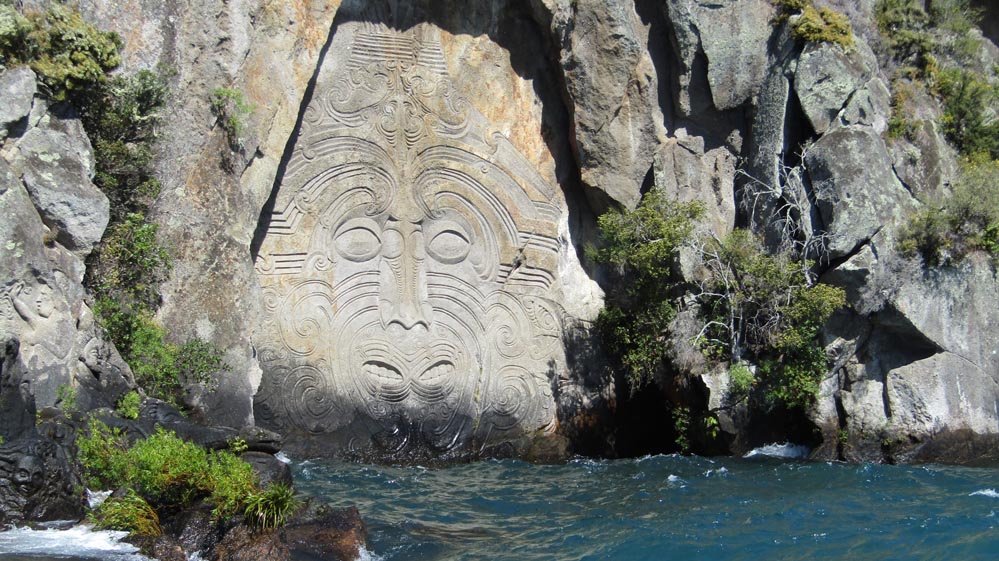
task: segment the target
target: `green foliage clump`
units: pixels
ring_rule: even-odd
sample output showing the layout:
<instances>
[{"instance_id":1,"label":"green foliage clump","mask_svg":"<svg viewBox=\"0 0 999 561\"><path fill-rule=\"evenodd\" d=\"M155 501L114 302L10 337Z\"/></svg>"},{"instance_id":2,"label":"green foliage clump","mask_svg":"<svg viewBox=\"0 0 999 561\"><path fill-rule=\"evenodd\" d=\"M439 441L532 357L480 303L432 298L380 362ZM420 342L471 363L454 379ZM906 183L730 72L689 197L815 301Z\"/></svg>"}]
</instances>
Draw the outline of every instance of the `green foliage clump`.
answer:
<instances>
[{"instance_id":1,"label":"green foliage clump","mask_svg":"<svg viewBox=\"0 0 999 561\"><path fill-rule=\"evenodd\" d=\"M155 509L184 507L199 499L207 500L213 507L213 516L220 519L245 514L254 505L254 512L262 513L268 524L283 524L296 503L290 489L261 489L252 467L230 451L208 451L159 427L154 434L129 446L124 433L92 419L87 433L78 438L79 459L82 464L87 485L96 488L124 488Z\"/></svg>"},{"instance_id":2,"label":"green foliage clump","mask_svg":"<svg viewBox=\"0 0 999 561\"><path fill-rule=\"evenodd\" d=\"M636 209L629 212L611 211L598 218L603 244L601 249L589 251L596 262L612 266L615 289L607 294L607 305L598 318L597 328L609 352L618 359L633 391L653 379L665 356L664 331L676 313L670 301L673 284L670 280L679 248L690 236L694 223L704 212L698 203L679 203L668 200L662 191L653 189L645 195Z\"/></svg>"},{"instance_id":3,"label":"green foliage clump","mask_svg":"<svg viewBox=\"0 0 999 561\"><path fill-rule=\"evenodd\" d=\"M77 437L78 459L84 468L84 481L88 487L96 489L116 488L123 482L132 480L135 476L135 468L128 454L129 445L126 437L121 429L111 428L104 423L95 419L91 419L86 432Z\"/></svg>"},{"instance_id":4,"label":"green foliage clump","mask_svg":"<svg viewBox=\"0 0 999 561\"><path fill-rule=\"evenodd\" d=\"M263 490L253 494L247 499L244 515L248 524L259 529L269 529L283 526L298 507L299 503L292 488L279 483L273 483Z\"/></svg>"},{"instance_id":5,"label":"green foliage clump","mask_svg":"<svg viewBox=\"0 0 999 561\"><path fill-rule=\"evenodd\" d=\"M839 45L847 49L854 47L854 40L851 26L846 16L828 8L817 9L810 3L804 7L799 18L792 23L791 30L792 36L799 40L810 43L830 43Z\"/></svg>"},{"instance_id":6,"label":"green foliage clump","mask_svg":"<svg viewBox=\"0 0 999 561\"><path fill-rule=\"evenodd\" d=\"M230 148L234 151L239 151L242 147L242 141L241 137L246 128L246 121L252 110L251 106L245 100L242 92L228 88L217 88L212 92L210 102L212 111L226 135Z\"/></svg>"},{"instance_id":7,"label":"green foliage clump","mask_svg":"<svg viewBox=\"0 0 999 561\"><path fill-rule=\"evenodd\" d=\"M78 390L72 386L66 385L62 385L57 388L57 397L56 402L61 410L68 412L76 411L78 405L77 401L78 397Z\"/></svg>"},{"instance_id":8,"label":"green foliage clump","mask_svg":"<svg viewBox=\"0 0 999 561\"><path fill-rule=\"evenodd\" d=\"M121 222L131 214L144 214L152 200L159 194L160 186L153 169L153 145L161 118L160 112L167 98L166 73L142 70L131 76L114 78L87 92L80 100L82 121L94 148L96 166L94 182L110 199L113 224Z\"/></svg>"},{"instance_id":9,"label":"green foliage clump","mask_svg":"<svg viewBox=\"0 0 999 561\"><path fill-rule=\"evenodd\" d=\"M151 507L149 503L133 490L129 489L123 497L112 497L106 500L94 511L88 515L96 530L109 530L126 531L132 536L156 537L162 534L158 513Z\"/></svg>"},{"instance_id":10,"label":"green foliage clump","mask_svg":"<svg viewBox=\"0 0 999 561\"><path fill-rule=\"evenodd\" d=\"M910 65L920 73L925 75L927 69L931 66L933 58L932 53L938 47L930 30L931 20L919 0L880 0L875 6L875 18L880 32L886 40L888 48L894 58L904 64Z\"/></svg>"},{"instance_id":11,"label":"green foliage clump","mask_svg":"<svg viewBox=\"0 0 999 561\"><path fill-rule=\"evenodd\" d=\"M994 116L999 108L999 88L987 82L981 75L965 69L953 68L941 72L937 84L937 88L943 101L944 110L941 122L944 133L947 137L962 154L973 157L980 154L993 159L999 158L999 123Z\"/></svg>"},{"instance_id":12,"label":"green foliage clump","mask_svg":"<svg viewBox=\"0 0 999 561\"><path fill-rule=\"evenodd\" d=\"M139 393L135 391L131 391L120 398L116 410L117 414L125 419L137 419L139 415L142 398Z\"/></svg>"},{"instance_id":13,"label":"green foliage clump","mask_svg":"<svg viewBox=\"0 0 999 561\"><path fill-rule=\"evenodd\" d=\"M926 207L912 219L900 236L900 248L904 255L919 256L929 265L938 266L960 259L970 252L977 250L985 251L999 260L999 161L981 156L963 161L950 199L929 201Z\"/></svg>"},{"instance_id":14,"label":"green foliage clump","mask_svg":"<svg viewBox=\"0 0 999 561\"><path fill-rule=\"evenodd\" d=\"M168 252L157 241L158 226L146 220L145 216L139 213L128 213L121 222L112 225L106 232L98 254L92 261L95 271L91 286L99 296L112 299L125 308L136 312L155 309L159 302L158 285L165 277L170 268L171 262Z\"/></svg>"},{"instance_id":15,"label":"green foliage clump","mask_svg":"<svg viewBox=\"0 0 999 561\"><path fill-rule=\"evenodd\" d=\"M842 289L811 283L807 273L807 266L786 253L772 255L767 253L758 239L749 231L737 229L723 239L710 241L704 249L704 276L698 298L705 324L698 340L705 354L717 360L726 360L733 364L736 393L757 394L761 403L800 407L807 406L814 400L821 377L827 369L827 356L819 340L820 329L835 310L845 305L845 294ZM741 362L746 358L759 365L755 378Z\"/></svg>"},{"instance_id":16,"label":"green foliage clump","mask_svg":"<svg viewBox=\"0 0 999 561\"><path fill-rule=\"evenodd\" d=\"M115 307L117 303L109 299L103 299L96 302L95 311L102 320L105 329L111 337L122 356L131 367L137 384L143 388L148 395L176 405L181 405L185 384L200 383L212 390L220 374L228 371L229 367L222 358L222 351L214 344L194 337L180 346L167 341L167 331L146 312L137 313Z\"/></svg>"},{"instance_id":17,"label":"green foliage clump","mask_svg":"<svg viewBox=\"0 0 999 561\"><path fill-rule=\"evenodd\" d=\"M28 11L22 14L9 5L0 5L0 64L7 66L18 64L27 64L32 68L53 99L60 100L105 81L107 72L118 66L121 62L119 51L123 45L120 38L114 33L100 31L84 21L77 10L59 3L51 3L45 11Z\"/></svg>"},{"instance_id":18,"label":"green foliage clump","mask_svg":"<svg viewBox=\"0 0 999 561\"><path fill-rule=\"evenodd\" d=\"M791 34L795 39L808 43L830 43L837 44L846 49L853 48L854 40L851 24L846 16L826 7L817 10L811 0L774 0L777 10L776 15L772 23L776 25L782 24L795 16L799 16L791 22Z\"/></svg>"}]
</instances>

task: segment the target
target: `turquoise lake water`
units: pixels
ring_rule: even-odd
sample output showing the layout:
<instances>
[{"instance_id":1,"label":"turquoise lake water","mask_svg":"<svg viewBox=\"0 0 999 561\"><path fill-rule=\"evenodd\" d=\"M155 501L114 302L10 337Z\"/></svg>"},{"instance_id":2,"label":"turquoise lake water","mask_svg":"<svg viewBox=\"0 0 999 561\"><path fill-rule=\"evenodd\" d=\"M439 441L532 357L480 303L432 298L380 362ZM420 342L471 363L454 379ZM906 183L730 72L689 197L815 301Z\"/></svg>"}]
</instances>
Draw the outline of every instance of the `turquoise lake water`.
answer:
<instances>
[{"instance_id":1,"label":"turquoise lake water","mask_svg":"<svg viewBox=\"0 0 999 561\"><path fill-rule=\"evenodd\" d=\"M472 560L502 561L671 560L995 560L999 557L999 469L929 466L844 465L758 457L746 459L660 456L612 461L576 460L563 465L541 466L515 461L489 461L440 469L390 467L308 461L293 464L300 490L321 495L336 506L357 505L369 526L371 558L389 561ZM124 549L85 552L77 549L81 536L43 537L0 533L0 559L141 559ZM24 543L33 539L53 547L63 539L62 550L25 550Z\"/></svg>"}]
</instances>

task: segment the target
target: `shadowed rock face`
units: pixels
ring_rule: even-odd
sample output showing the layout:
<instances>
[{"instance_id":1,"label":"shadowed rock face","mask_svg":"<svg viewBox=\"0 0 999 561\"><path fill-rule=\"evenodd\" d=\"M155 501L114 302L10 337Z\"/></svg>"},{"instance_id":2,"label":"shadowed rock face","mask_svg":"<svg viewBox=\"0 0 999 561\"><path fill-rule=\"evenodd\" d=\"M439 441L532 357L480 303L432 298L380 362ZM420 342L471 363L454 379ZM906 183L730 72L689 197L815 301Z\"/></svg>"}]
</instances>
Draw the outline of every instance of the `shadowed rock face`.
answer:
<instances>
[{"instance_id":1,"label":"shadowed rock face","mask_svg":"<svg viewBox=\"0 0 999 561\"><path fill-rule=\"evenodd\" d=\"M288 438L315 453L334 453L325 443L337 442L338 453L371 457L453 457L479 454L500 443L517 441L513 450L522 454L533 438L552 438L556 423L552 381L566 366L561 340L563 315L557 269L563 245L557 230L566 205L530 165L465 99L449 78L437 30L427 24L399 30L378 23L348 22L337 27L330 51L341 55L325 60L274 200L273 210L257 256L256 269L263 289L265 316L255 339L264 376L254 404L258 421L307 439Z\"/></svg>"}]
</instances>

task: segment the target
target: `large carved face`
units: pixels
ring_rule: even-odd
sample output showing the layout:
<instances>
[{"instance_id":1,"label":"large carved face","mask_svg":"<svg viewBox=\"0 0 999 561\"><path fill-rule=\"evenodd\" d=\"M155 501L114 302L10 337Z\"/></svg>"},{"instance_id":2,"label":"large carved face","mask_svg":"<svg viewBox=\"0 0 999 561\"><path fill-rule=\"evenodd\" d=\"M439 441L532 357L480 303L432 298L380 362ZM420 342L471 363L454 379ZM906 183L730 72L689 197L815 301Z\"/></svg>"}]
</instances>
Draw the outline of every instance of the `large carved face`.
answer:
<instances>
[{"instance_id":1,"label":"large carved face","mask_svg":"<svg viewBox=\"0 0 999 561\"><path fill-rule=\"evenodd\" d=\"M417 29L402 33L371 25L338 31L338 40L349 44L351 56L323 70L281 183L267 233L258 253L257 271L264 291L267 317L256 339L265 376L255 402L258 418L281 430L333 435L356 450L390 454L415 446L435 452L473 449L519 435L554 429L554 412L550 378L564 364L559 307L552 300L559 246L556 232L559 214L552 191L502 137L488 135L486 122L452 88L436 39Z\"/></svg>"}]
</instances>

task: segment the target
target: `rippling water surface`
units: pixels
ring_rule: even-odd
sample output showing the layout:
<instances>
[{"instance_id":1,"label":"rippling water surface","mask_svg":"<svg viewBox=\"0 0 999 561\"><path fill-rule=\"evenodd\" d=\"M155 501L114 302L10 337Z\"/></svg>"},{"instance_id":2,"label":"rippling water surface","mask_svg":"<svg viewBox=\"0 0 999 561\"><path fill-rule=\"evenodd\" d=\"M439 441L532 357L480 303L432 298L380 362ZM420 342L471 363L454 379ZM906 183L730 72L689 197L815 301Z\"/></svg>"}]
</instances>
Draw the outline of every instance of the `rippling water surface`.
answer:
<instances>
[{"instance_id":1,"label":"rippling water surface","mask_svg":"<svg viewBox=\"0 0 999 561\"><path fill-rule=\"evenodd\" d=\"M564 465L538 466L515 461L489 461L443 469L403 468L306 461L293 465L299 487L337 505L357 505L369 525L371 557L388 561L465 560L513 561L636 560L900 560L999 560L999 469L923 466L913 467L811 463L760 457L745 459L717 459L659 456L633 460L603 461L579 460ZM44 537L50 548L62 547L61 553L28 551L19 545L25 538L9 533L0 533L0 559L87 559L138 558L128 553L73 555L81 536Z\"/></svg>"},{"instance_id":2,"label":"rippling water surface","mask_svg":"<svg viewBox=\"0 0 999 561\"><path fill-rule=\"evenodd\" d=\"M836 559L863 560L999 560L999 470L933 466L912 467L808 463L760 458L714 459L660 456L634 460L604 461L580 460L557 466L536 466L514 461L490 461L438 470L363 466L309 462L296 466L301 486L342 505L357 504L368 523L373 554L390 561L441 560L723 560Z\"/></svg>"}]
</instances>

